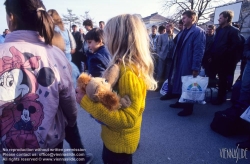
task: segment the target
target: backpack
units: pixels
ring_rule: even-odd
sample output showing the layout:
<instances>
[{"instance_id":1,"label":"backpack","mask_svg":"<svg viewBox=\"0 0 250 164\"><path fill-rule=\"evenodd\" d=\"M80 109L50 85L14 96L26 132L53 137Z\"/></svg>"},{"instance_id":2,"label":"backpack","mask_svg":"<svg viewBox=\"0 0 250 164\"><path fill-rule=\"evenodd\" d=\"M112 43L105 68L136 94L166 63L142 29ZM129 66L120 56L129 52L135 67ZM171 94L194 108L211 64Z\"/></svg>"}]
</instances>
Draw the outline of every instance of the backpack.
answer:
<instances>
[{"instance_id":1,"label":"backpack","mask_svg":"<svg viewBox=\"0 0 250 164\"><path fill-rule=\"evenodd\" d=\"M230 107L223 111L219 111L215 112L214 117L210 125L211 129L216 132L226 137L238 134L241 134L242 132L246 132L244 123L240 118L242 111L240 108Z\"/></svg>"},{"instance_id":2,"label":"backpack","mask_svg":"<svg viewBox=\"0 0 250 164\"><path fill-rule=\"evenodd\" d=\"M216 99L218 94L218 88L214 87L216 88L212 87L208 87L206 90L205 95L205 100L206 102L210 102Z\"/></svg>"}]
</instances>

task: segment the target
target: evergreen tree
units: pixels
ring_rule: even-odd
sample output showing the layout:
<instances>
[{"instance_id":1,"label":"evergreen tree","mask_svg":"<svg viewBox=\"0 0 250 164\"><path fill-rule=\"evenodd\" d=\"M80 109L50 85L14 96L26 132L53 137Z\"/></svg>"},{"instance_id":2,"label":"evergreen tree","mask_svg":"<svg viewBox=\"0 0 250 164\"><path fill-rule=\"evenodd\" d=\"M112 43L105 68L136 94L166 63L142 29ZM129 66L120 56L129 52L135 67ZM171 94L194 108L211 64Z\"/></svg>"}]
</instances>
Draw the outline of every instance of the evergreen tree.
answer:
<instances>
[{"instance_id":1,"label":"evergreen tree","mask_svg":"<svg viewBox=\"0 0 250 164\"><path fill-rule=\"evenodd\" d=\"M68 14L66 15L63 14L63 18L62 19L65 24L69 24L70 27L70 29L73 24L80 25L81 25L81 23L79 17L74 14L73 14L71 9L67 9Z\"/></svg>"}]
</instances>

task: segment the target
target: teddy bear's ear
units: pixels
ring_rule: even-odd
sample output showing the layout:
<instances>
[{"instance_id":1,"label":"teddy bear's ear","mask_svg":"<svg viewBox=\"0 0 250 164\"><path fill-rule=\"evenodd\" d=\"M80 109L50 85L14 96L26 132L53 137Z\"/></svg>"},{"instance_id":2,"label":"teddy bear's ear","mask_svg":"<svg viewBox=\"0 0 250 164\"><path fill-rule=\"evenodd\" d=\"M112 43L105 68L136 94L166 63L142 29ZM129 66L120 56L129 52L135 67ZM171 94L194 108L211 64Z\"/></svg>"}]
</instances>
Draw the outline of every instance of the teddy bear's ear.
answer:
<instances>
[{"instance_id":1,"label":"teddy bear's ear","mask_svg":"<svg viewBox=\"0 0 250 164\"><path fill-rule=\"evenodd\" d=\"M113 89L113 87L116 83L118 80L120 72L120 69L118 64L114 64L112 65L106 69L106 71L104 73L103 78L105 78L111 86Z\"/></svg>"},{"instance_id":2,"label":"teddy bear's ear","mask_svg":"<svg viewBox=\"0 0 250 164\"><path fill-rule=\"evenodd\" d=\"M77 80L77 85L81 90L85 91L86 87L86 86L89 82L91 80L91 76L86 73L82 73Z\"/></svg>"},{"instance_id":3,"label":"teddy bear's ear","mask_svg":"<svg viewBox=\"0 0 250 164\"><path fill-rule=\"evenodd\" d=\"M102 92L98 92L96 95L101 103L107 108L111 110L112 111L119 109L121 106L120 101L119 103L119 98L117 94L111 91L106 91Z\"/></svg>"}]
</instances>

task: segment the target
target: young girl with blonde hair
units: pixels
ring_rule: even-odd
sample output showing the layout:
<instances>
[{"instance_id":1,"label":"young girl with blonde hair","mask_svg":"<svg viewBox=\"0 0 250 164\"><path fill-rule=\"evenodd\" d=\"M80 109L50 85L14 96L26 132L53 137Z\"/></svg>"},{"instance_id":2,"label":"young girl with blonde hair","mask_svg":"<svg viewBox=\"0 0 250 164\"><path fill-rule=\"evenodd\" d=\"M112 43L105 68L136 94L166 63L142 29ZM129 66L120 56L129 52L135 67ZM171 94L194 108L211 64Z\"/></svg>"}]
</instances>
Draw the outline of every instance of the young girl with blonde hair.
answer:
<instances>
[{"instance_id":1,"label":"young girl with blonde hair","mask_svg":"<svg viewBox=\"0 0 250 164\"><path fill-rule=\"evenodd\" d=\"M157 84L153 77L154 67L152 58L149 49L149 40L146 28L140 18L135 15L126 14L124 15L120 15L110 19L107 23L104 29L104 42L113 57L111 63L112 64L120 58L120 76L117 83L118 93L121 97L128 95L131 101L131 105L129 107L110 112L110 110L106 108L100 103L92 102L89 97L80 91L79 88L76 89L77 95L76 94L77 101L81 106L95 118L103 122L101 136L104 143L102 156L104 164L132 164L132 155L136 150L140 139L140 135L142 116L145 107L146 91L149 90L154 90L157 86Z\"/></svg>"}]
</instances>

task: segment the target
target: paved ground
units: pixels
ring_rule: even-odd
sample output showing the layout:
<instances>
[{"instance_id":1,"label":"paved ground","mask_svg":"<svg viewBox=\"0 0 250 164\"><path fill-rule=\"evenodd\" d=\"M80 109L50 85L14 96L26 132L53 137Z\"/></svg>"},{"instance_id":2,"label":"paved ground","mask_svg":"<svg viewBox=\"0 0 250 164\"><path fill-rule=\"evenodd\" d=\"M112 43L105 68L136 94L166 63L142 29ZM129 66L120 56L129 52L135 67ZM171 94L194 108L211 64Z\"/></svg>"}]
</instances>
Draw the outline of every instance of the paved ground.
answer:
<instances>
[{"instance_id":1,"label":"paved ground","mask_svg":"<svg viewBox=\"0 0 250 164\"><path fill-rule=\"evenodd\" d=\"M211 104L201 105L195 105L194 114L188 117L180 117L176 114L182 109L174 109L168 108L169 104L173 103L177 100L165 101L159 101L160 94L155 92L148 92L147 103L143 118L140 146L136 153L134 155L133 162L136 164L232 164L237 162L236 159L224 159L220 157L220 149L226 148L229 149L236 149L235 143L239 141L247 139L247 136L238 136L226 138L214 132L210 129L209 125L212 120L214 112L225 109L230 106L230 101L220 106L212 106ZM81 132L83 141L87 150L95 155L94 164L101 164L102 142L100 138L100 126L92 119L89 116L85 111L79 109L79 115L78 122ZM250 163L250 153L247 152L247 159L241 159L236 163L245 164ZM68 147L66 143L64 147Z\"/></svg>"},{"instance_id":2,"label":"paved ground","mask_svg":"<svg viewBox=\"0 0 250 164\"><path fill-rule=\"evenodd\" d=\"M194 110L194 114L188 117L180 117L176 114L182 109L174 109L168 108L169 104L173 103L177 100L161 101L159 99L161 95L157 92L148 92L145 111L143 117L140 145L133 157L134 164L233 164L237 162L239 164L250 164L250 149L247 153L246 159L242 159L224 158L220 157L220 150L231 149L236 149L235 143L239 141L246 140L247 136L224 137L212 131L209 126L213 118L214 112L225 109L232 104L228 101L220 106L213 106L209 103L205 105L195 105ZM102 142L100 136L100 125L93 120L85 111L79 108L79 112L78 123L82 139L88 152L93 153L95 157L93 164L102 164L101 154L102 152ZM69 148L68 144L65 142L64 147ZM67 162L67 164L72 164L75 162Z\"/></svg>"},{"instance_id":3,"label":"paved ground","mask_svg":"<svg viewBox=\"0 0 250 164\"><path fill-rule=\"evenodd\" d=\"M224 137L212 131L209 126L213 118L214 112L225 109L231 105L230 101L228 101L224 104L220 106L214 106L210 104L202 105L195 105L194 110L194 114L188 117L180 117L176 114L182 109L173 109L168 107L170 103L175 103L176 100L164 101L160 101L159 99L161 95L157 92L148 92L146 103L146 108L143 117L140 145L133 157L134 164L232 164L236 163L243 164L250 164L250 149L247 153L246 159L239 159L239 160L231 158L222 158L220 155L220 150L231 149L236 150L235 142L246 140L247 136ZM78 122L82 136L83 141L88 152L94 153L95 158L93 164L101 164L102 142L100 136L100 126L83 110L79 109L79 113ZM235 78L239 76L239 71L238 67L235 73ZM69 145L65 144L66 148Z\"/></svg>"}]
</instances>

